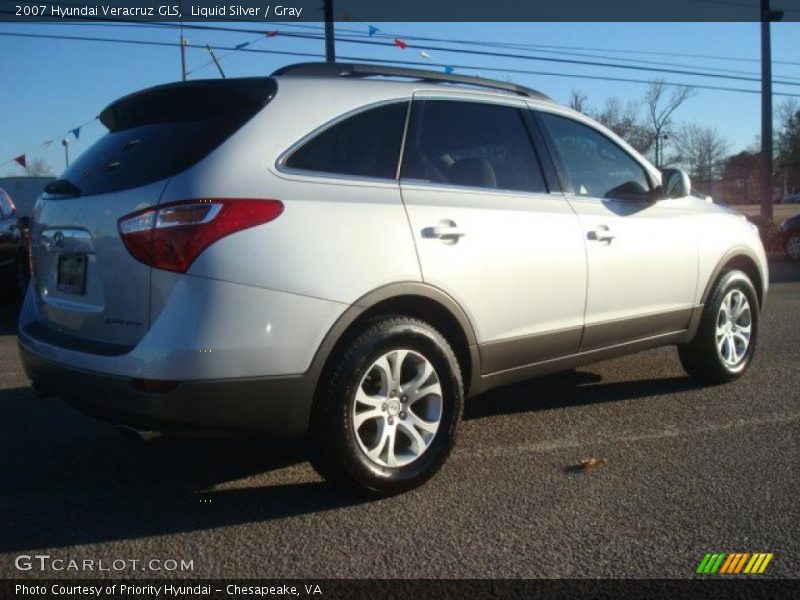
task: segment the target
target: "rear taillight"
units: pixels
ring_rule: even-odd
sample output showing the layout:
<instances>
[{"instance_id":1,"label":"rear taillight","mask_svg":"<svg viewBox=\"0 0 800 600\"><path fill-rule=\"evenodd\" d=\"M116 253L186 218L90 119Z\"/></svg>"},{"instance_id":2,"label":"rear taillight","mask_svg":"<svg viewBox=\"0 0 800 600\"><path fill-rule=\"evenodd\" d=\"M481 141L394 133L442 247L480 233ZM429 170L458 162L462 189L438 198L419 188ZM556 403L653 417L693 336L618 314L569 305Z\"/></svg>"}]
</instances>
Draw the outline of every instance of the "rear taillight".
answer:
<instances>
[{"instance_id":1,"label":"rear taillight","mask_svg":"<svg viewBox=\"0 0 800 600\"><path fill-rule=\"evenodd\" d=\"M118 227L123 243L134 258L153 267L185 273L200 253L213 243L226 236L242 230L264 224L277 218L283 212L283 205L279 200L227 199L214 198L176 202L129 214L119 220Z\"/></svg>"}]
</instances>

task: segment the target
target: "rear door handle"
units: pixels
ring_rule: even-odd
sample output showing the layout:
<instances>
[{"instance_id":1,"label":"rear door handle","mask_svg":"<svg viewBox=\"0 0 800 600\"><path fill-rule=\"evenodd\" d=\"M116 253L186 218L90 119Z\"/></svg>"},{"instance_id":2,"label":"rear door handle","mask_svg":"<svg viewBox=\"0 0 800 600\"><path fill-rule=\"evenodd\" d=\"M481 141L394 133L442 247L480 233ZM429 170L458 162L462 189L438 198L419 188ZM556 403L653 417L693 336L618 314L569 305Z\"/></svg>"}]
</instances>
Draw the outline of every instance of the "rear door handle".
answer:
<instances>
[{"instance_id":1,"label":"rear door handle","mask_svg":"<svg viewBox=\"0 0 800 600\"><path fill-rule=\"evenodd\" d=\"M434 238L451 240L455 240L467 234L465 232L456 226L436 226L434 227L428 227L422 230L423 237L430 238Z\"/></svg>"},{"instance_id":2,"label":"rear door handle","mask_svg":"<svg viewBox=\"0 0 800 600\"><path fill-rule=\"evenodd\" d=\"M610 242L616 237L607 226L601 225L595 230L587 232L587 238L591 241Z\"/></svg>"}]
</instances>

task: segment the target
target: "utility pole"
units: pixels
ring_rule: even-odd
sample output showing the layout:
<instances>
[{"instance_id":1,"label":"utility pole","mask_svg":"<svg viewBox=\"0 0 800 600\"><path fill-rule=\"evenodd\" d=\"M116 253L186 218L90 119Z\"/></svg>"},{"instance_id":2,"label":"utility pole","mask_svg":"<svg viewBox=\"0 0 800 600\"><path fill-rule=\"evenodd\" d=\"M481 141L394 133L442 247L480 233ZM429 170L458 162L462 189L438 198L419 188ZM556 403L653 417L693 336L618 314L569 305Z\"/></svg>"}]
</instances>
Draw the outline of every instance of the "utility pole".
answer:
<instances>
[{"instance_id":1,"label":"utility pole","mask_svg":"<svg viewBox=\"0 0 800 600\"><path fill-rule=\"evenodd\" d=\"M769 0L760 0L761 16L761 50L762 72L762 121L761 125L762 159L761 186L761 216L770 221L773 219L773 125L772 102L772 70L770 25L772 21L779 21L784 16L782 12L770 10Z\"/></svg>"},{"instance_id":2,"label":"utility pole","mask_svg":"<svg viewBox=\"0 0 800 600\"><path fill-rule=\"evenodd\" d=\"M62 138L62 145L64 146L65 152L65 163L67 168L68 168L70 163L69 158L69 143L70 143L68 138L64 138L63 140Z\"/></svg>"},{"instance_id":3,"label":"utility pole","mask_svg":"<svg viewBox=\"0 0 800 600\"><path fill-rule=\"evenodd\" d=\"M186 82L186 64L185 53L187 40L185 38L183 34L183 27L181 24L181 34L180 41L181 59L182 81Z\"/></svg>"},{"instance_id":4,"label":"utility pole","mask_svg":"<svg viewBox=\"0 0 800 600\"><path fill-rule=\"evenodd\" d=\"M334 20L333 0L324 0L325 33L325 43L326 63L336 63L335 54Z\"/></svg>"}]
</instances>

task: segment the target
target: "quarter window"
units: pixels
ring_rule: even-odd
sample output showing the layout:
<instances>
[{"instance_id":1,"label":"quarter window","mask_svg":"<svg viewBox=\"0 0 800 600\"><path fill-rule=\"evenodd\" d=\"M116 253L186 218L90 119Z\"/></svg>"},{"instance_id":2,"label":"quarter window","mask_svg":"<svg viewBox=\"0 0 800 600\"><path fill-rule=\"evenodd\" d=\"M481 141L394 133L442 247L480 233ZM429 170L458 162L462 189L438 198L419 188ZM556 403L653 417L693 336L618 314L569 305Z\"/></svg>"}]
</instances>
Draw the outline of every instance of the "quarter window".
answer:
<instances>
[{"instance_id":1,"label":"quarter window","mask_svg":"<svg viewBox=\"0 0 800 600\"><path fill-rule=\"evenodd\" d=\"M596 130L572 119L548 113L540 113L554 143L563 167L576 195L633 200L646 199L649 195L650 185L643 167L618 145Z\"/></svg>"},{"instance_id":2,"label":"quarter window","mask_svg":"<svg viewBox=\"0 0 800 600\"><path fill-rule=\"evenodd\" d=\"M350 117L328 128L307 142L290 156L285 163L289 168L337 174L391 179L395 179L408 103L403 103L386 105L366 110Z\"/></svg>"},{"instance_id":3,"label":"quarter window","mask_svg":"<svg viewBox=\"0 0 800 600\"><path fill-rule=\"evenodd\" d=\"M460 186L530 192L547 192L541 168L520 108L484 103L438 100L414 101L401 174L405 178Z\"/></svg>"}]
</instances>

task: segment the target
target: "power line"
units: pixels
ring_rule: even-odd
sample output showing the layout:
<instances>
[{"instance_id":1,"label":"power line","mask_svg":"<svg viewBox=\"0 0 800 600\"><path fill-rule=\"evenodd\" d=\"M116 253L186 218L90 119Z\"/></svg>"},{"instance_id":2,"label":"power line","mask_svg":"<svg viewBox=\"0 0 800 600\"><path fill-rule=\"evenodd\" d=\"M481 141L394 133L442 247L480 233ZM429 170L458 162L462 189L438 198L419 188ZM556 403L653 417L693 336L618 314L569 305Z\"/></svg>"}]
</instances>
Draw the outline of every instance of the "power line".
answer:
<instances>
[{"instance_id":1,"label":"power line","mask_svg":"<svg viewBox=\"0 0 800 600\"><path fill-rule=\"evenodd\" d=\"M652 83L652 80L581 74L540 71L460 64L451 64L452 68L483 72L492 72L561 77L645 84ZM52 39L139 45L162 47L174 47L179 45L173 42L161 42L149 40L138 40L84 36L67 36L51 34L34 34L0 31L0 36ZM246 52L264 54L318 58L324 55L320 52L305 52L248 48L225 47L217 46L221 50ZM665 81L666 85L743 93L759 94L760 90L679 82ZM400 64L419 66L430 66L427 62L401 60L381 59L359 56L340 56L344 61L359 61L375 63ZM775 95L800 98L800 94L782 93L775 93ZM188 43L186 47L204 49L205 45Z\"/></svg>"},{"instance_id":2,"label":"power line","mask_svg":"<svg viewBox=\"0 0 800 600\"><path fill-rule=\"evenodd\" d=\"M637 59L559 50L554 48L573 48L558 46L451 40L443 38L421 38L413 36L403 36L404 40L438 41L451 43L525 50L533 47L539 52L551 54L622 61L633 63L662 66L691 68L695 66L681 63ZM368 33L350 29L340 29L338 31L349 35L345 36L341 35L337 38L347 43L350 37L393 39L394 35L377 33L370 37ZM195 25L186 24L185 27L194 29L235 33L253 33L259 30L228 27ZM751 76L755 80L760 74L756 72L736 70L710 66L703 67L720 73L726 73ZM116 27L176 27L169 23L150 22L152 23L121 23ZM309 25L286 23L281 26L301 27L321 32L319 36L312 34L307 39L324 39L320 29ZM98 26L103 27L105 23L97 22L79 23L71 21L70 25ZM800 78L788 75L779 75L785 79L800 82ZM621 52L616 50L595 48L590 50L602 52ZM194 70L195 72L214 63L210 62ZM284 37L294 37L291 32L283 32ZM680 55L688 57L699 57L694 55ZM800 63L786 63L791 64L800 65Z\"/></svg>"}]
</instances>

